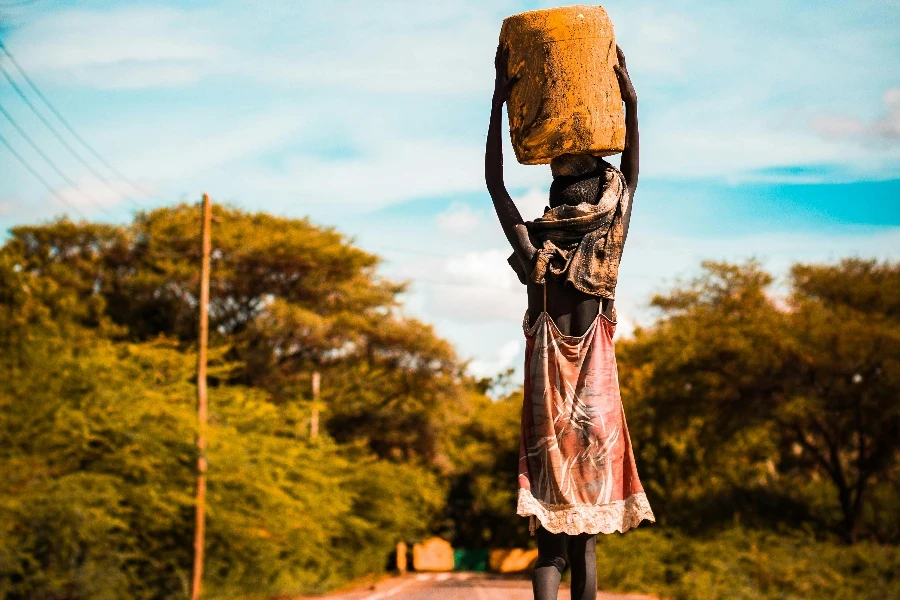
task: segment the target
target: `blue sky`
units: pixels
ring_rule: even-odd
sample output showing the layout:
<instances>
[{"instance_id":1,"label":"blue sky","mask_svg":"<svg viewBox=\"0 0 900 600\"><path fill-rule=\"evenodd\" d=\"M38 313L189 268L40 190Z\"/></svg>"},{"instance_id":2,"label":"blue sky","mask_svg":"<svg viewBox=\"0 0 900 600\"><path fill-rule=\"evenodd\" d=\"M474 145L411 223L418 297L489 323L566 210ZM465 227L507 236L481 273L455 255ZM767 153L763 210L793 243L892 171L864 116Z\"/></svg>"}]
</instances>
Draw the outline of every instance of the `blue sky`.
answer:
<instances>
[{"instance_id":1,"label":"blue sky","mask_svg":"<svg viewBox=\"0 0 900 600\"><path fill-rule=\"evenodd\" d=\"M542 2L75 2L39 1L21 6L0 7L4 43L82 135L150 195L112 178L112 192L66 153L0 78L0 102L92 200L88 203L51 171L2 118L0 132L56 186L58 193L92 219L125 222L134 214L129 194L147 208L199 197L201 191L247 209L311 218L349 234L362 246L385 257L384 275L413 282L404 310L432 323L470 359L473 372L488 375L522 362L524 290L504 261L509 251L483 186L483 149L493 77L492 60L503 17L549 4ZM834 261L848 255L897 259L900 252L900 1L796 2L639 2L604 2L626 56L640 100L642 176L617 290L621 335L654 316L647 306L650 295L694 274L703 258L739 260L754 256L778 276L796 261ZM39 222L67 211L0 146L0 227ZM539 215L551 179L548 167L517 165L507 144L507 184L527 219Z\"/></svg>"}]
</instances>

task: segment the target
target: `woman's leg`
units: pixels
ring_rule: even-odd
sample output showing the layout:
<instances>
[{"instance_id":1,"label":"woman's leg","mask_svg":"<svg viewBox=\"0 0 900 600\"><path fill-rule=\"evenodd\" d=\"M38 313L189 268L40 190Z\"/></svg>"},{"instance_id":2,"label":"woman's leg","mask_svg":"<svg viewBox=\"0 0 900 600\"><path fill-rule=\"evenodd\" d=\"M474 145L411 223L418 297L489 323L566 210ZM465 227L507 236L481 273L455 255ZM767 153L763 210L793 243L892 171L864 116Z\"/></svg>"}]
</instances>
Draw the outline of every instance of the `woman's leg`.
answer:
<instances>
[{"instance_id":1,"label":"woman's leg","mask_svg":"<svg viewBox=\"0 0 900 600\"><path fill-rule=\"evenodd\" d=\"M596 534L580 534L575 536L569 536L567 549L571 570L571 600L596 600L597 595L596 550Z\"/></svg>"},{"instance_id":2,"label":"woman's leg","mask_svg":"<svg viewBox=\"0 0 900 600\"><path fill-rule=\"evenodd\" d=\"M538 527L536 534L538 549L538 556L533 573L533 591L535 600L556 600L562 572L566 566L566 533L552 534L542 527Z\"/></svg>"}]
</instances>

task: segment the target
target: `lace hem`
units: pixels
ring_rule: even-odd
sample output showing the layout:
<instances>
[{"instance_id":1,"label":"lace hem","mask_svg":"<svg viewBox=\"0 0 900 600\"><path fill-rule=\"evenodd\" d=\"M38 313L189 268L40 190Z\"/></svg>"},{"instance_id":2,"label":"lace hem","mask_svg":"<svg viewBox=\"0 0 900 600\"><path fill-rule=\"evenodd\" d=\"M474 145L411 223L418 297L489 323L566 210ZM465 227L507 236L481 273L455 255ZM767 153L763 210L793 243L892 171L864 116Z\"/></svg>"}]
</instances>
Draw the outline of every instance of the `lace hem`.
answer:
<instances>
[{"instance_id":1,"label":"lace hem","mask_svg":"<svg viewBox=\"0 0 900 600\"><path fill-rule=\"evenodd\" d=\"M530 529L532 536L537 528L536 519L547 530L552 533L566 533L572 535L583 533L595 534L600 533L607 534L617 531L623 533L629 529L636 526L643 520L656 522L645 493L636 493L625 499L602 505L580 504L567 504L551 505L534 498L530 491L519 488L518 497L517 515L530 517Z\"/></svg>"}]
</instances>

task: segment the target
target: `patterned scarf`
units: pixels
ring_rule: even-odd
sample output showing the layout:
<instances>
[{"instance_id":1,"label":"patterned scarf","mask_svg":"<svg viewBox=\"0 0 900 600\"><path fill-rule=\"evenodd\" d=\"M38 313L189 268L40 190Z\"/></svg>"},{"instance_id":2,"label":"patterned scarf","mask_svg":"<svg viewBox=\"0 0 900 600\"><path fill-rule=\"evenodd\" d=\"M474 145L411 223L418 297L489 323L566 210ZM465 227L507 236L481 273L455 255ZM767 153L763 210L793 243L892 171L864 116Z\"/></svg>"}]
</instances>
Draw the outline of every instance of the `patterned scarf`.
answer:
<instances>
[{"instance_id":1,"label":"patterned scarf","mask_svg":"<svg viewBox=\"0 0 900 600\"><path fill-rule=\"evenodd\" d=\"M605 170L605 188L597 203L581 203L575 206L564 204L551 209L545 209L544 216L524 223L533 240L540 242L528 280L542 285L548 272L555 277L564 277L577 289L588 294L605 298L613 298L624 241L624 224L623 217L630 200L622 173L610 164ZM525 272L518 258L514 254L507 260L517 273L521 282L525 284Z\"/></svg>"}]
</instances>

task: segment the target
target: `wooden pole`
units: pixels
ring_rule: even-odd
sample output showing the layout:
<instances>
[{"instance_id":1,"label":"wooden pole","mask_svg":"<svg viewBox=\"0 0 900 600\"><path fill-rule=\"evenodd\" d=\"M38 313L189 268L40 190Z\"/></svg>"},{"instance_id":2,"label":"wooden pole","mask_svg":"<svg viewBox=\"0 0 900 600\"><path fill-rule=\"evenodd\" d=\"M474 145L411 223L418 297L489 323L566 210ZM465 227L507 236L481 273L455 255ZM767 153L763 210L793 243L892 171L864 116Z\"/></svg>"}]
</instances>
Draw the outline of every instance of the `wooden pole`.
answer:
<instances>
[{"instance_id":1,"label":"wooden pole","mask_svg":"<svg viewBox=\"0 0 900 600\"><path fill-rule=\"evenodd\" d=\"M197 377L198 425L197 446L198 450L195 518L194 555L191 600L200 600L204 558L206 475L207 466L206 453L207 403L207 372L208 313L211 240L211 203L208 195L204 193L202 205L202 253L199 330L198 375Z\"/></svg>"},{"instance_id":2,"label":"wooden pole","mask_svg":"<svg viewBox=\"0 0 900 600\"><path fill-rule=\"evenodd\" d=\"M313 400L311 420L310 433L311 438L315 438L318 436L319 428L319 403L320 381L320 373L317 371L312 374L312 384Z\"/></svg>"}]
</instances>

